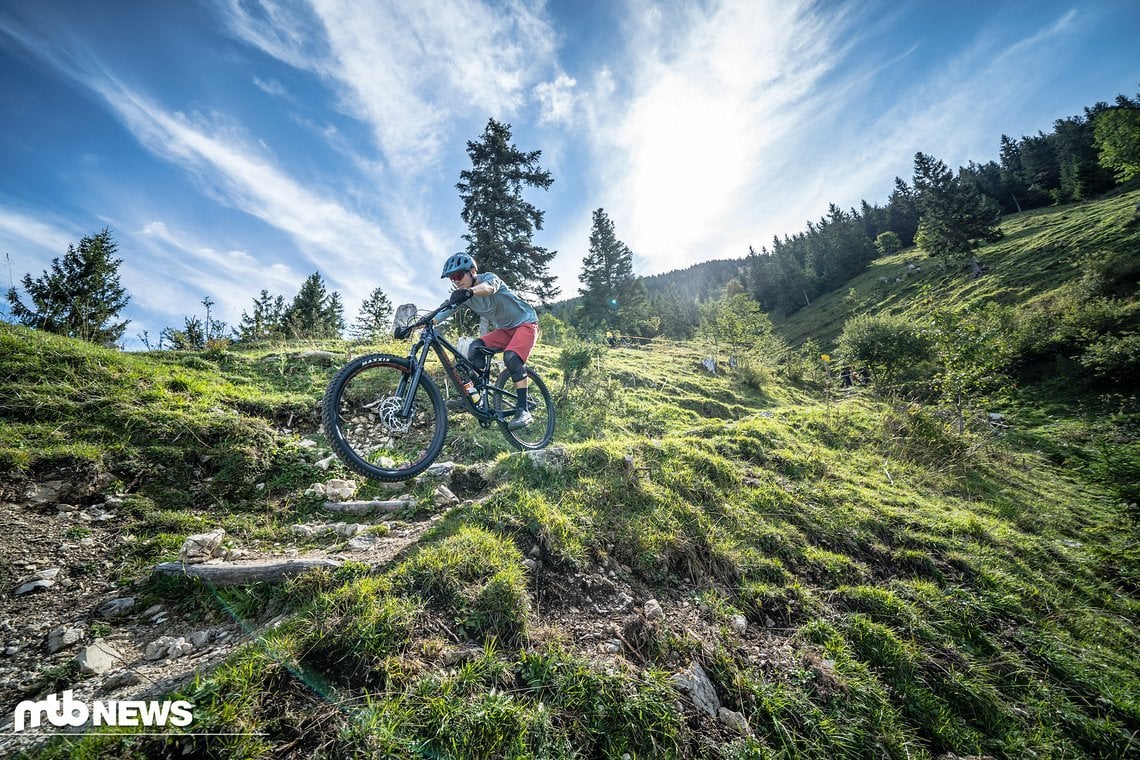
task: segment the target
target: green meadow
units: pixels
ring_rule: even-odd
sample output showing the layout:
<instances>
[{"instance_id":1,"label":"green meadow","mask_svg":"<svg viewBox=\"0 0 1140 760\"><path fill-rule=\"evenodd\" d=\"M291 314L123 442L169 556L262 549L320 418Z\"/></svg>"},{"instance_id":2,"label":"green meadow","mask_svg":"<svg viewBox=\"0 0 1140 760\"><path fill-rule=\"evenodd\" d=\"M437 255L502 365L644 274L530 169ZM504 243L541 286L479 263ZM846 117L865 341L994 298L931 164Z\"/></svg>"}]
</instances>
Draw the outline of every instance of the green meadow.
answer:
<instances>
[{"instance_id":1,"label":"green meadow","mask_svg":"<svg viewBox=\"0 0 1140 760\"><path fill-rule=\"evenodd\" d=\"M191 620L240 619L251 630L276 619L215 669L197 675L175 692L196 705L193 729L153 736L135 730L48 743L34 757L687 758L1120 758L1140 755L1140 566L1135 385L1119 374L1135 366L1140 191L1096 201L1007 217L1004 239L979 250L985 276L946 270L914 248L879 260L845 286L775 324L788 349L721 359L715 376L700 364L712 350L696 341L597 350L574 382L564 383L560 345L539 345L533 363L557 397L562 468L541 466L468 418L453 418L442 460L457 463L450 485L462 502L448 509L434 505L432 480L407 484L417 504L387 521L398 528L446 511L417 542L386 565L351 562L276 585L212 588L194 580L151 577L153 564L176 559L185 535L223 526L232 545L265 555L338 548L332 538L298 538L288 528L319 516L320 500L304 492L315 481L351 475L337 463L322 472L316 404L337 366L289 358L300 348L321 348L345 357L376 349L404 354L407 345L281 345L200 352L120 353L12 326L0 326L0 486L9 500L27 480L103 475L125 495L123 529L135 539L107 547L116 583ZM971 399L963 433L934 394L890 394L872 384L845 387L819 353L833 352L845 322L857 314L891 314L918 320L930 298L968 310L991 302L1012 310L1011 379ZM724 710L742 717L740 724L698 711L672 678L697 662L706 673ZM378 483L361 483L360 499L393 493ZM646 614L652 598L664 614Z\"/></svg>"}]
</instances>

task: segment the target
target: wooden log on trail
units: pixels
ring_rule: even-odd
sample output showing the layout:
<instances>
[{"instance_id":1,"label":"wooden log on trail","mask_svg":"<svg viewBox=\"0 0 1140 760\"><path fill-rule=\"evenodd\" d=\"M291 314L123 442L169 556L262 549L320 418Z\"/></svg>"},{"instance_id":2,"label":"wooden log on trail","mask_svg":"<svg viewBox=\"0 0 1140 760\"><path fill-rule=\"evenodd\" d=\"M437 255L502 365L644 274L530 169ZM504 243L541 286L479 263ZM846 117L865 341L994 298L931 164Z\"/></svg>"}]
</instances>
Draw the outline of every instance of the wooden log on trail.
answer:
<instances>
[{"instance_id":1,"label":"wooden log on trail","mask_svg":"<svg viewBox=\"0 0 1140 760\"><path fill-rule=\"evenodd\" d=\"M341 561L325 557L243 560L228 562L214 560L209 562L196 564L185 564L177 561L161 563L155 566L153 573L157 575L181 575L198 578L218 586L246 585L259 582L280 583L292 577L312 569L321 567L334 569L340 566Z\"/></svg>"}]
</instances>

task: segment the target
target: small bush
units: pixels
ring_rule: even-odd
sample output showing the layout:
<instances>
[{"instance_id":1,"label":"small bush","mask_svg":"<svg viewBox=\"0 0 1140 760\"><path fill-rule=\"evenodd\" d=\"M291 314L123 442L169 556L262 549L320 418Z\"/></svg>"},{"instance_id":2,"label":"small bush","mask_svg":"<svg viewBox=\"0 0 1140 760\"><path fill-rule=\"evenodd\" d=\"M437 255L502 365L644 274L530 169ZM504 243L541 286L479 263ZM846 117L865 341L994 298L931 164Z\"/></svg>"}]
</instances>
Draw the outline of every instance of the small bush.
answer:
<instances>
[{"instance_id":1,"label":"small bush","mask_svg":"<svg viewBox=\"0 0 1140 760\"><path fill-rule=\"evenodd\" d=\"M887 315L861 315L847 321L839 340L839 351L845 362L868 368L879 388L884 391L898 390L906 382L923 375L923 366L929 363L932 355L932 346L927 336L919 330L912 319Z\"/></svg>"},{"instance_id":2,"label":"small bush","mask_svg":"<svg viewBox=\"0 0 1140 760\"><path fill-rule=\"evenodd\" d=\"M1130 333L1118 336L1103 336L1088 345L1079 357L1079 363L1095 377L1103 381L1121 384L1134 382L1128 378L1140 377L1140 333Z\"/></svg>"}]
</instances>

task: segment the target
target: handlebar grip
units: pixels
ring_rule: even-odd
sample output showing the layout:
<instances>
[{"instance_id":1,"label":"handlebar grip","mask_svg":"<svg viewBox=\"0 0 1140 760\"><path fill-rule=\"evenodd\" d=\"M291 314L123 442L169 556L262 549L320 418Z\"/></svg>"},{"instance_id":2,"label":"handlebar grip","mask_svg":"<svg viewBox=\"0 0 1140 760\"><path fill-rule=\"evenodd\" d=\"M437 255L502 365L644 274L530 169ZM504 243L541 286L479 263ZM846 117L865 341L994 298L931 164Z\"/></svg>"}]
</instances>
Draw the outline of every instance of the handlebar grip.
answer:
<instances>
[{"instance_id":1,"label":"handlebar grip","mask_svg":"<svg viewBox=\"0 0 1140 760\"><path fill-rule=\"evenodd\" d=\"M405 326L396 327L394 331L394 335L396 339L401 340L406 339L411 332L412 328L409 324Z\"/></svg>"}]
</instances>

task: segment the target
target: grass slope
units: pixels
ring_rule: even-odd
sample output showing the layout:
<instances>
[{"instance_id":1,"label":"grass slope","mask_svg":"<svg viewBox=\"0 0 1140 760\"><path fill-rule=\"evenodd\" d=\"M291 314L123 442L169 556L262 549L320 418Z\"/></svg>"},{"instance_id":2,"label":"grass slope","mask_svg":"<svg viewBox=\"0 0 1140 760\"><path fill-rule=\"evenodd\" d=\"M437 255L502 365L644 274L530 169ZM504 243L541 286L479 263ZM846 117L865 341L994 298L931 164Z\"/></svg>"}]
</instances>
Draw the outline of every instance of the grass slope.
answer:
<instances>
[{"instance_id":1,"label":"grass slope","mask_svg":"<svg viewBox=\"0 0 1140 760\"><path fill-rule=\"evenodd\" d=\"M1121 256L1135 262L1140 253L1140 225L1135 210L1140 200L1140 190L1058 208L1039 209L1003 217L1001 228L1005 235L999 242L983 245L976 254L988 272L976 280L957 272L946 272L937 261L915 248L874 260L867 270L841 288L818 298L809 308L802 309L776 324L779 333L795 346L811 338L825 347L833 346L847 319L862 313L893 313L919 318L923 316L923 288L931 288L942 301L968 306L990 302L1013 306L1026 306L1066 287L1081 275L1081 265L1087 257Z\"/></svg>"},{"instance_id":2,"label":"grass slope","mask_svg":"<svg viewBox=\"0 0 1140 760\"><path fill-rule=\"evenodd\" d=\"M221 524L242 547L285 550L302 542L287 530L317 510L303 488L330 475L312 466L319 454L297 441L315 425L315 403L335 368L288 360L286 349L194 355L125 355L7 326L0 331L0 394L4 396L0 485L11 499L27 480L81 474L128 493L126 530L138 538L117 550L119 579L145 600L160 599L184 616L233 615L252 625L284 613L283 623L180 692L195 704L194 735L147 736L134 731L53 742L38 757L119 757L740 758L1125 757L1140 748L1140 575L1135 512L1097 478L1080 439L1090 424L1061 403L1022 404L1006 430L982 426L955 436L936 409L879 400L861 389L826 397L818 384L797 374L753 365L709 377L700 367L698 346L610 350L561 400L558 439L569 459L562 470L542 469L466 418L455 418L443 458L463 463L454 487L470 499L441 518L412 553L377 571L359 564L310 574L281 587L218 590L146 575L148 564L174 558L184 533ZM991 277L945 284L963 300L986 295L1031 300L1064 283L1013 277L1043 246L1096 226L1083 206L1009 221L1003 251L983 252ZM722 706L744 717L742 731L694 710L670 682L695 661L709 674ZM556 348L543 346L533 360L555 392L560 388ZM827 298L799 318L828 334ZM431 482L410 486L421 514L433 511ZM1133 197L1105 200L1110 225ZM881 286L874 271L852 284L857 293ZM900 293L887 287L876 306L889 309ZM659 619L642 608L653 597L665 611ZM905 267L907 253L876 266ZM1107 245L1132 232L1122 221Z\"/></svg>"}]
</instances>

